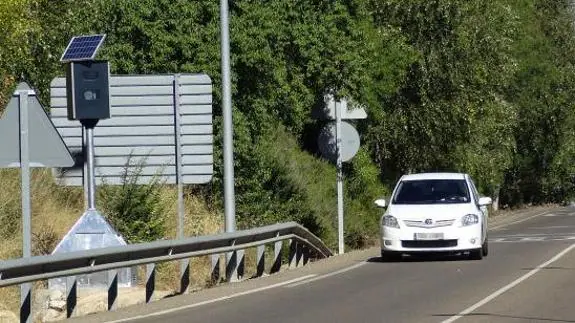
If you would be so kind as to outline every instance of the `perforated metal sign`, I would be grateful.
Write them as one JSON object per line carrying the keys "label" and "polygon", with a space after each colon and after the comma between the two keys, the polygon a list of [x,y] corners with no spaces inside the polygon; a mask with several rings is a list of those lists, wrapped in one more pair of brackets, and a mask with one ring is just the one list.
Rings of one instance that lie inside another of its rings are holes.
{"label": "perforated metal sign", "polygon": [[[210,182],[213,173],[212,82],[206,74],[181,74],[179,75],[110,76],[110,101],[112,118],[100,121],[94,130],[96,173],[97,184],[105,183],[115,185],[123,183],[123,174],[139,172],[138,182],[147,183],[158,175],[169,184],[176,183],[179,175],[183,184],[197,184]],[[71,186],[81,186],[83,182],[82,150],[83,134],[80,122],[67,120],[66,78],[55,78],[51,85],[51,119],[59,133],[77,161],[78,167],[56,169],[55,173],[59,183]]]}

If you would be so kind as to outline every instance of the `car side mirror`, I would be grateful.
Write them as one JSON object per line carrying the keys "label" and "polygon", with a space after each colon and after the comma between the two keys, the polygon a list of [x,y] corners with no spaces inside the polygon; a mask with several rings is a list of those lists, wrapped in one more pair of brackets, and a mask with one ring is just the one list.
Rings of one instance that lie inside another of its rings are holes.
{"label": "car side mirror", "polygon": [[377,207],[381,208],[385,208],[387,205],[386,200],[384,199],[378,199],[373,203],[375,203]]}
{"label": "car side mirror", "polygon": [[479,199],[479,203],[477,203],[481,206],[485,206],[493,204],[492,203],[492,199],[489,197],[480,197]]}

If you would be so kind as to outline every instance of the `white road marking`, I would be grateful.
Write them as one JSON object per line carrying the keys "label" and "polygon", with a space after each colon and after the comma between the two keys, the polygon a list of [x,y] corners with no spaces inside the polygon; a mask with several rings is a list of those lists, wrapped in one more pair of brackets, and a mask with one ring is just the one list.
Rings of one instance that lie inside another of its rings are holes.
{"label": "white road marking", "polygon": [[565,236],[570,235],[575,235],[575,233],[571,232],[565,233],[535,233],[531,234],[527,233],[517,234],[507,234],[501,237],[508,238],[512,238],[531,237],[536,237],[541,236],[543,237],[557,235]]}
{"label": "white road marking", "polygon": [[533,234],[529,235],[527,234],[513,235],[509,235],[498,237],[492,238],[488,240],[493,243],[507,243],[530,242],[545,242],[562,241],[566,241],[575,240],[575,233],[561,233],[559,234]]}
{"label": "white road marking", "polygon": [[109,323],[114,323],[127,322],[140,319],[153,317],[167,314],[179,311],[213,303],[234,298],[259,292],[283,286],[288,285],[293,283],[311,278],[317,275],[311,274],[305,276],[294,279],[287,281],[274,284],[254,289],[225,296],[196,303],[152,313],[143,315],[140,315],[128,318],[111,321],[106,322]]}
{"label": "white road marking", "polygon": [[534,242],[543,241],[547,239],[547,237],[524,237],[519,239],[520,242]]}
{"label": "white road marking", "polygon": [[285,286],[285,288],[291,288],[305,284],[309,283],[326,278],[336,275],[344,273],[360,267],[366,264],[366,262],[364,261],[346,268],[330,273],[326,274],[313,278],[302,281]]}
{"label": "white road marking", "polygon": [[561,213],[550,213],[543,216],[547,217],[551,217],[568,216],[575,216],[575,213],[573,212],[563,212]]}
{"label": "white road marking", "polygon": [[458,314],[453,316],[446,320],[442,321],[442,323],[451,323],[472,313],[477,309],[493,300],[526,280],[548,266],[560,259],[568,253],[575,248],[575,244],[570,245],[570,246],[559,253],[552,258],[514,281],[498,290],[480,301],[464,310]]}
{"label": "white road marking", "polygon": [[557,229],[571,228],[574,226],[570,226],[567,225],[563,226],[552,226],[536,227],[532,227],[529,229],[538,230]]}
{"label": "white road marking", "polygon": [[512,225],[524,222],[537,217],[545,215],[548,212],[542,212],[528,217],[526,218],[510,222],[510,223],[503,224],[495,226],[490,228],[492,230],[494,230],[506,227]]}

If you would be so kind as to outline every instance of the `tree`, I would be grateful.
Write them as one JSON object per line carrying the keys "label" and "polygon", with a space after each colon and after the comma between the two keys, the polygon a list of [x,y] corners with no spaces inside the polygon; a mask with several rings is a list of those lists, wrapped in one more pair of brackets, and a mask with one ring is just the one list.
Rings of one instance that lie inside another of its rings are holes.
{"label": "tree", "polygon": [[[382,98],[380,105],[383,109],[370,132],[370,138],[378,153],[376,157],[384,174],[393,179],[406,172],[444,170],[468,172],[477,177],[485,193],[493,193],[495,187],[502,182],[503,173],[510,162],[514,144],[511,130],[515,121],[513,107],[504,101],[501,88],[509,82],[514,72],[515,61],[510,51],[511,40],[516,33],[517,23],[510,9],[500,1],[420,1],[416,0],[402,1],[389,0],[372,2],[375,22],[381,26],[393,26],[400,30],[414,52],[413,60],[407,68],[403,85],[395,94]],[[483,156],[494,155],[493,159]]]}
{"label": "tree", "polygon": [[34,31],[37,26],[30,9],[33,0],[4,0],[0,2],[0,30],[3,30],[0,34],[0,65],[0,112],[2,111],[8,99],[9,91],[13,89],[14,84],[20,75],[22,65],[26,65],[30,58],[30,40],[29,35]]}
{"label": "tree", "polygon": [[575,40],[573,30],[571,2],[561,0],[545,1],[535,0],[516,6],[521,23],[520,33],[513,47],[514,54],[518,59],[518,70],[513,81],[506,89],[506,99],[518,108],[518,124],[514,131],[517,149],[512,165],[506,175],[503,203],[513,205],[562,201],[572,184],[569,179],[573,166],[573,135],[571,130],[573,115],[572,103],[575,99],[574,66]]}

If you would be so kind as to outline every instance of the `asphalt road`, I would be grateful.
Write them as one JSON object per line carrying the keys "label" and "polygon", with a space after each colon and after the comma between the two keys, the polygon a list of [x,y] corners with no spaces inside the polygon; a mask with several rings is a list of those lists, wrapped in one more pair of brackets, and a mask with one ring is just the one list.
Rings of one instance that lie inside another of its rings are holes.
{"label": "asphalt road", "polygon": [[405,258],[402,263],[379,263],[378,249],[355,253],[337,259],[257,280],[216,288],[199,293],[156,302],[147,306],[139,306],[82,318],[82,322],[263,322],[442,322],[575,322],[575,208],[555,209],[544,215],[527,216],[503,227],[494,226],[490,233],[490,255],[479,262],[456,257]]}

